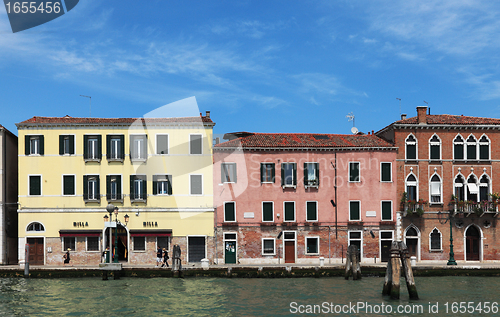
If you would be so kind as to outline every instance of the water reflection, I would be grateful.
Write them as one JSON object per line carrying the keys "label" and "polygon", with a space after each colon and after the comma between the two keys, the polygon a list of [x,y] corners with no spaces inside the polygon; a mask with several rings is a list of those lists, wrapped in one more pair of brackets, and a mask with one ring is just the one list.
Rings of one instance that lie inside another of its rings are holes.
{"label": "water reflection", "polygon": [[[428,302],[439,303],[439,316],[445,315],[445,302],[472,301],[476,303],[487,301],[497,301],[498,278],[466,277],[424,277],[415,279],[421,300],[410,302],[404,284],[401,289],[401,300],[393,301],[381,295],[383,278],[364,278],[359,281],[346,280],[339,278],[254,279],[190,278],[184,279],[162,278],[143,279],[137,278],[126,278],[106,281],[96,278],[68,279],[34,279],[12,278],[0,279],[0,315],[11,316],[44,316],[48,315],[73,316],[155,316],[159,315],[172,316],[277,316],[290,315],[290,303],[294,301],[298,305],[321,305],[325,303],[339,305],[361,302],[373,305],[422,305],[425,313],[418,316],[437,316],[428,312]],[[365,316],[362,312],[358,314],[340,314],[344,316]],[[389,315],[380,313],[369,316],[384,316]],[[410,316],[414,314],[398,314],[398,316]]]}

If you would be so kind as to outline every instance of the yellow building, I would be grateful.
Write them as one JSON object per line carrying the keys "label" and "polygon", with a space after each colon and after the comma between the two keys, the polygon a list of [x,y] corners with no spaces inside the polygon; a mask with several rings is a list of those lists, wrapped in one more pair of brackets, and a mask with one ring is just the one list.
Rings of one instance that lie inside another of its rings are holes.
{"label": "yellow building", "polygon": [[205,258],[212,259],[214,226],[212,166],[212,136],[214,123],[207,110],[206,116],[181,118],[117,118],[35,117],[17,124],[19,143],[19,226],[19,264],[25,264],[25,245],[29,248],[29,264],[61,265],[66,249],[71,249],[71,264],[97,265],[110,240],[105,221],[111,222],[106,208],[110,203],[118,208],[118,215],[112,214],[112,221],[118,220],[117,229],[112,229],[112,250],[117,250],[116,256],[121,263],[138,264],[155,264],[157,247],[171,249],[171,245],[180,244],[183,262],[198,262]]}

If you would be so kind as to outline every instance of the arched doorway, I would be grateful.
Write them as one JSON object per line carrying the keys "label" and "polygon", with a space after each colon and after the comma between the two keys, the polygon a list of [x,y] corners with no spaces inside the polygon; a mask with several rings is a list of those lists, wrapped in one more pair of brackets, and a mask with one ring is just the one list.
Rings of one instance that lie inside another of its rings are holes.
{"label": "arched doorway", "polygon": [[412,225],[407,228],[405,235],[405,242],[408,248],[409,256],[415,256],[418,260],[419,258],[418,250],[419,248],[419,232],[417,228]]}
{"label": "arched doorway", "polygon": [[480,233],[477,227],[473,225],[472,225],[466,230],[465,234],[466,250],[466,260],[469,261],[479,261],[480,259]]}
{"label": "arched doorway", "polygon": [[[112,244],[112,251],[113,257],[115,250],[115,240],[117,240],[118,251],[118,261],[128,262],[128,232],[126,228],[118,222],[117,227],[117,231],[116,233],[115,228],[106,228],[104,235],[104,243],[105,247],[109,247],[109,234],[110,236],[109,230],[112,229],[112,236],[111,240]],[[117,233],[117,237],[116,236]]]}

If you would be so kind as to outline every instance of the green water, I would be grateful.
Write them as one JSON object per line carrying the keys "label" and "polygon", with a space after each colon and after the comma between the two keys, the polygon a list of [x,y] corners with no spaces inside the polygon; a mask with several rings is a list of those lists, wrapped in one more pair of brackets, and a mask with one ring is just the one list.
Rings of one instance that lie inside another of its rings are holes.
{"label": "green water", "polygon": [[[346,280],[338,278],[248,279],[198,278],[177,279],[173,278],[126,278],[104,281],[98,278],[62,279],[34,279],[8,278],[0,279],[0,316],[259,316],[303,315],[298,312],[318,305],[315,310],[331,316],[469,316],[473,314],[469,312],[452,314],[452,302],[462,302],[474,302],[474,315],[495,316],[500,316],[500,313],[479,314],[477,308],[479,303],[483,308],[485,302],[500,302],[500,278],[470,277],[428,277],[415,279],[421,300],[409,301],[406,287],[401,287],[401,300],[391,300],[381,295],[383,278],[366,277],[359,281]],[[368,314],[366,310],[347,311],[349,303],[357,308],[358,302],[372,305],[372,313]],[[395,313],[398,304],[407,309],[422,306],[424,313]],[[379,310],[382,304],[391,306],[393,313],[388,315],[386,305],[384,313]],[[437,313],[429,313],[429,301],[439,309]],[[344,312],[336,314],[334,310],[344,308]],[[448,315],[444,312],[448,301]]]}

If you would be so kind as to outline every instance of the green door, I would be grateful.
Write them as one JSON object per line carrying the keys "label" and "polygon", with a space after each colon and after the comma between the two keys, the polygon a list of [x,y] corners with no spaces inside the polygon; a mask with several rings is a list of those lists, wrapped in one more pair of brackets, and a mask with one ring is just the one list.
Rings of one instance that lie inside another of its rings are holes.
{"label": "green door", "polygon": [[225,263],[228,264],[235,264],[236,262],[236,241],[225,241]]}

